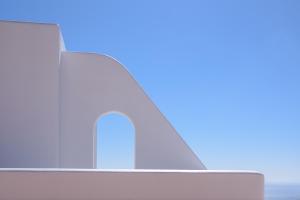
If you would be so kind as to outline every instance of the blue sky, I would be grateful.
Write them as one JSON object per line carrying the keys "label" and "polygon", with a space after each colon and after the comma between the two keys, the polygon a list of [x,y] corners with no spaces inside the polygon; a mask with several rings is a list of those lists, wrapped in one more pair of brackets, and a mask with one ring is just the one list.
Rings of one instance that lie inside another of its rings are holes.
{"label": "blue sky", "polygon": [[[300,11],[300,1],[295,0],[249,1],[187,1],[87,1],[53,1],[31,0],[26,1],[0,0],[0,19],[58,23],[61,28],[67,49],[73,51],[105,53],[112,56],[124,64],[129,71],[141,85],[147,93],[209,169],[251,169],[264,172],[267,182],[300,182]],[[122,137],[125,145],[131,144],[132,137]],[[111,119],[119,121],[122,125],[125,119]],[[132,131],[131,125],[123,125]],[[117,151],[111,150],[111,154],[118,154]]]}

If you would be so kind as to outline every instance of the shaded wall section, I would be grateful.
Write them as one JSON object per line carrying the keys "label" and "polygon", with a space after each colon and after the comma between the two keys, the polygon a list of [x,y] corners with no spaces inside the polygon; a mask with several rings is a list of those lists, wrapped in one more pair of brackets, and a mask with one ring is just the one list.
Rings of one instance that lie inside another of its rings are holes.
{"label": "shaded wall section", "polygon": [[55,25],[26,23],[8,22],[0,21],[0,125],[0,167],[59,167],[59,114],[58,110],[59,100],[58,92],[59,84],[59,70],[60,40],[59,28]]}

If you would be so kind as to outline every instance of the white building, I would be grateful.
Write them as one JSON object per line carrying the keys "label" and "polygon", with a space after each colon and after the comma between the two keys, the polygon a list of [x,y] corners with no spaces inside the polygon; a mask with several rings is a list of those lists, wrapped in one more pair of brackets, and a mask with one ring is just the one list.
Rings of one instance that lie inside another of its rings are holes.
{"label": "white building", "polygon": [[[110,57],[93,53],[81,53],[67,52],[58,25],[0,21],[0,168],[0,199],[247,199],[256,200],[263,199],[263,176],[257,172],[227,171],[208,171],[205,167],[149,98],[138,84],[120,63]],[[95,169],[96,163],[96,121],[102,116],[111,112],[119,112],[129,117],[135,127],[135,170],[115,171],[111,170],[107,171]]]}

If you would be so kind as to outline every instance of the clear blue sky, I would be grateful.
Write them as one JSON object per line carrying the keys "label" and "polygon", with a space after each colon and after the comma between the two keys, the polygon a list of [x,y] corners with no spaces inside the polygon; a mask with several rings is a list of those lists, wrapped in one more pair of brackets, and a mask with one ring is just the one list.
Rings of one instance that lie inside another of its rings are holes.
{"label": "clear blue sky", "polygon": [[209,169],[252,169],[262,171],[266,176],[267,182],[300,182],[300,1],[294,0],[250,1],[187,1],[112,1],[92,1],[30,0],[26,1],[0,0],[0,19],[58,23],[61,28],[67,49],[71,51],[96,52],[111,55],[124,64],[147,93]]}

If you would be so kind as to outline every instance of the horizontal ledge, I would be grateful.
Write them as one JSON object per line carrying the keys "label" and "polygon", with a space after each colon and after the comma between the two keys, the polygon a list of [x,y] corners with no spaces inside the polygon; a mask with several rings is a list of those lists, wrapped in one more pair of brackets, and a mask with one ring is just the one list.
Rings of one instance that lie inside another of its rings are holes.
{"label": "horizontal ledge", "polygon": [[0,168],[0,173],[3,172],[89,172],[110,173],[119,173],[123,172],[138,173],[234,173],[253,174],[262,175],[262,174],[256,171],[246,170],[189,170],[159,169],[88,169],[68,168]]}
{"label": "horizontal ledge", "polygon": [[159,169],[83,169],[63,168],[0,168],[0,173],[3,172],[75,172],[82,173],[86,172],[105,173],[193,173],[200,174],[198,173],[205,174],[249,174],[263,176],[260,172],[248,170],[189,170]]}

